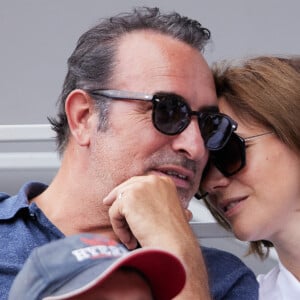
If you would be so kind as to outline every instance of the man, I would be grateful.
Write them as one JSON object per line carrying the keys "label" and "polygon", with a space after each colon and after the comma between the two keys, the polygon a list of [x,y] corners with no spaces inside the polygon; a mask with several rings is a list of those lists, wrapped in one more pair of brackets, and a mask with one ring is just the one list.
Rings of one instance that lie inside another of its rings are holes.
{"label": "man", "polygon": [[87,233],[66,237],[34,249],[14,281],[9,294],[9,299],[14,300],[18,299],[27,300],[55,299],[84,300],[95,299],[118,300],[154,300],[171,300],[181,291],[185,283],[185,269],[181,262],[171,253],[154,248],[141,248],[130,252],[121,244],[100,235]]}
{"label": "man", "polygon": [[1,244],[0,267],[1,293],[5,296],[13,279],[34,247],[56,239],[81,232],[99,233],[120,241],[130,250],[139,247],[157,247],[171,252],[182,260],[187,269],[187,283],[177,299],[241,299],[257,299],[257,284],[254,275],[236,258],[226,253],[208,249],[201,250],[188,222],[190,214],[187,209],[190,200],[197,190],[202,172],[208,157],[208,150],[222,148],[236,126],[231,120],[217,113],[217,102],[212,75],[201,53],[210,35],[198,22],[176,14],[161,14],[158,9],[141,8],[131,13],[104,20],[98,25],[83,34],[68,62],[68,71],[59,102],[59,113],[57,119],[50,119],[57,136],[58,148],[61,155],[61,167],[49,187],[41,184],[33,183],[24,186],[16,197],[3,196],[0,207],[1,221]]}

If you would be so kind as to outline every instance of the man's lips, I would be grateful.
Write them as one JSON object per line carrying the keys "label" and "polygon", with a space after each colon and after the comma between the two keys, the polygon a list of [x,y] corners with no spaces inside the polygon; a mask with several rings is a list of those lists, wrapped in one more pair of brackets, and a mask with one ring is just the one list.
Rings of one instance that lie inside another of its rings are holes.
{"label": "man's lips", "polygon": [[161,173],[172,178],[172,179],[178,187],[185,187],[189,188],[191,185],[195,176],[194,172],[185,168],[178,166],[162,166],[164,167],[160,167],[153,169],[155,170],[152,171]]}

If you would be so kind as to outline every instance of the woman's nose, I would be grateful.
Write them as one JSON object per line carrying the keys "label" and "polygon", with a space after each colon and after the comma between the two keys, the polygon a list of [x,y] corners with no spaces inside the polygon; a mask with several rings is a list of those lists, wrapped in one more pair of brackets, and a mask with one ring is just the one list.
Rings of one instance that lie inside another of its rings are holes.
{"label": "woman's nose", "polygon": [[209,163],[208,164],[204,170],[201,181],[200,188],[204,191],[210,194],[214,193],[216,191],[220,188],[225,187],[229,184],[230,180],[229,178],[224,176],[213,164]]}

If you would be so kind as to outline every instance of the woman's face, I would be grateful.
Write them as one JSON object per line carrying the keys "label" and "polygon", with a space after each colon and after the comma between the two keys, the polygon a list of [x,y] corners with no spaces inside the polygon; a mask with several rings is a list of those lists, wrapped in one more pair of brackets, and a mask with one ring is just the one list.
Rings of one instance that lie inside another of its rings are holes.
{"label": "woman's face", "polygon": [[[292,233],[298,230],[300,221],[300,158],[273,134],[269,134],[251,140],[246,143],[246,166],[238,173],[230,177],[225,177],[214,167],[212,167],[202,183],[202,188],[209,193],[209,197],[211,202],[224,216],[229,222],[235,235],[241,240],[252,241],[264,239],[272,242],[275,244],[283,239],[290,239]],[[254,126],[242,121],[231,109],[224,98],[220,98],[220,111],[230,116],[238,122],[237,134],[244,138],[269,131],[264,127]]]}

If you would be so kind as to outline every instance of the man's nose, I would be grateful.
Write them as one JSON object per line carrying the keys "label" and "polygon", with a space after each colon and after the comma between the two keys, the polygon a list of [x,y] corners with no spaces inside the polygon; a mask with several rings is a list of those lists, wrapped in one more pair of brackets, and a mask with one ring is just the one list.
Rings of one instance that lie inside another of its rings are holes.
{"label": "man's nose", "polygon": [[197,118],[192,118],[190,123],[184,131],[174,137],[173,141],[172,146],[175,151],[180,152],[186,155],[186,157],[192,160],[198,161],[202,159],[207,159],[208,154],[208,150],[206,149],[204,141],[201,134]]}

